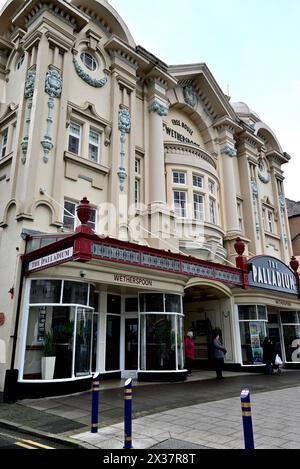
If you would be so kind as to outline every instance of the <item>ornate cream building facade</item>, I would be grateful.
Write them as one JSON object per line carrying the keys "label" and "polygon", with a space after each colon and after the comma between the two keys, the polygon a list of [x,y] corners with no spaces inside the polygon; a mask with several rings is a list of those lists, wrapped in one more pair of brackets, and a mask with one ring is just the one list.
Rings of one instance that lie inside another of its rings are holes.
{"label": "ornate cream building facade", "polygon": [[[289,268],[292,252],[285,200],[283,166],[290,160],[271,129],[244,103],[232,103],[222,91],[205,63],[169,66],[136,43],[122,19],[106,0],[10,0],[2,10],[0,20],[0,275],[1,280],[0,385],[8,399],[17,388],[17,397],[82,389],[97,369],[104,376],[136,376],[140,379],[185,379],[183,332],[189,328],[194,329],[198,367],[209,364],[209,343],[212,329],[220,329],[227,350],[226,365],[235,369],[260,367],[262,363],[261,340],[269,333],[280,344],[282,356],[287,363],[297,364],[300,321],[299,284],[295,264]],[[44,370],[45,352],[51,345],[56,359],[52,373]],[[81,214],[81,225],[75,213],[78,208],[89,213],[89,221]]]}

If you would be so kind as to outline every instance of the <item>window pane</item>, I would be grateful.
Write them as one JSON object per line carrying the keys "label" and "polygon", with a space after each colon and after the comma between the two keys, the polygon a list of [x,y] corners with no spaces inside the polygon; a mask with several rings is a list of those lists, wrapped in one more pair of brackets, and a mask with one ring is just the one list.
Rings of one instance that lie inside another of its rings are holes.
{"label": "window pane", "polygon": [[294,324],[300,323],[300,315],[298,312],[294,311],[286,311],[280,313],[281,315],[281,322],[284,324],[291,324],[296,323]]}
{"label": "window pane", "polygon": [[178,295],[170,294],[166,294],[165,297],[165,308],[166,312],[179,313],[181,313],[181,297]]}
{"label": "window pane", "polygon": [[139,296],[140,302],[140,311],[143,312],[164,312],[163,295],[164,294],[144,294]]}
{"label": "window pane", "polygon": [[194,194],[194,218],[199,221],[203,221],[204,219],[204,197],[198,194]]}
{"label": "window pane", "polygon": [[260,305],[257,307],[258,311],[258,318],[259,320],[263,320],[267,321],[268,319],[267,312],[267,308],[264,306]]}
{"label": "window pane", "polygon": [[146,348],[146,350],[141,350],[141,356],[145,358],[141,360],[141,369],[150,371],[171,370],[176,370],[175,339],[175,330],[176,316],[160,315],[148,315],[141,323],[142,328],[141,332],[143,339],[141,342],[142,346]]}
{"label": "window pane", "polygon": [[243,306],[239,306],[238,308],[239,312],[239,319],[242,320],[248,320],[257,319],[257,312],[256,305],[247,305]]}
{"label": "window pane", "polygon": [[78,138],[71,135],[69,137],[69,142],[68,151],[69,151],[77,155],[79,155],[79,140]]}
{"label": "window pane", "polygon": [[181,192],[175,191],[174,194],[174,206],[176,215],[182,218],[185,218],[187,214],[186,208],[186,202],[187,196],[186,192]]}
{"label": "window pane", "polygon": [[68,304],[87,305],[88,291],[88,284],[77,282],[65,281],[64,283],[63,302],[64,304]]}
{"label": "window pane", "polygon": [[30,303],[42,303],[40,304],[48,303],[52,303],[56,304],[60,303],[61,291],[61,286],[62,282],[59,280],[33,280],[31,283],[30,299]]}
{"label": "window pane", "polygon": [[176,184],[186,184],[186,173],[178,172],[173,172],[173,183]]}
{"label": "window pane", "polygon": [[99,156],[99,149],[98,147],[91,144],[89,144],[89,158],[91,161],[98,162]]}
{"label": "window pane", "polygon": [[181,316],[177,316],[177,346],[178,366],[178,370],[180,370],[184,369],[184,354],[183,339],[184,335],[183,328],[183,319]]}
{"label": "window pane", "polygon": [[92,55],[87,52],[83,52],[80,56],[81,59],[84,64],[89,70],[94,71],[97,69],[97,63],[95,59]]}
{"label": "window pane", "polygon": [[264,339],[266,336],[266,327],[264,322],[241,322],[240,325],[240,332],[242,351],[242,359],[244,365],[249,365],[259,364],[263,363],[263,350],[262,346]]}
{"label": "window pane", "polygon": [[47,380],[72,378],[72,357],[75,308],[55,306],[46,306],[44,307],[31,307],[29,312],[26,344],[26,348],[24,368],[24,379],[42,379]]}
{"label": "window pane", "polygon": [[66,201],[64,203],[64,217],[63,224],[64,228],[68,230],[73,231],[75,230],[75,225],[76,215],[75,217],[76,209],[76,204],[72,202]]}
{"label": "window pane", "polygon": [[115,316],[111,316],[107,315],[107,324],[106,347],[106,371],[116,371],[120,369],[120,317]]}
{"label": "window pane", "polygon": [[201,176],[193,175],[193,185],[194,187],[203,188],[203,178]]}
{"label": "window pane", "polygon": [[283,326],[284,342],[286,357],[286,362],[293,362],[300,363],[300,325],[292,325],[290,326]]}
{"label": "window pane", "polygon": [[126,298],[125,301],[125,312],[138,312],[138,298]]}
{"label": "window pane", "polygon": [[121,297],[116,295],[107,295],[107,313],[120,315],[121,313]]}
{"label": "window pane", "polygon": [[75,377],[89,375],[91,370],[90,371],[91,347],[91,343],[92,325],[93,313],[89,310],[78,308],[77,312],[76,331],[75,359]]}

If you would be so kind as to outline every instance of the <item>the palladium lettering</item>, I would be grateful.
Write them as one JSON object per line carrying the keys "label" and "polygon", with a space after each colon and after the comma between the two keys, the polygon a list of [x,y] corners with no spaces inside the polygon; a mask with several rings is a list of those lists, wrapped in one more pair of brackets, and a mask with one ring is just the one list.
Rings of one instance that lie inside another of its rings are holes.
{"label": "the palladium lettering", "polygon": [[255,283],[267,285],[274,287],[283,288],[295,291],[297,290],[296,285],[296,281],[294,275],[281,272],[278,270],[278,266],[276,262],[268,261],[268,267],[262,267],[253,265],[252,270],[253,268],[253,279]]}

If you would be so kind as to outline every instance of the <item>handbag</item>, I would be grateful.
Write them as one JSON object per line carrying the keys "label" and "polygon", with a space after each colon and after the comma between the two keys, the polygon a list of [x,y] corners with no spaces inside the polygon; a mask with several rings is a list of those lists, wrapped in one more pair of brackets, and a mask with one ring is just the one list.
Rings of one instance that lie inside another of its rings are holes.
{"label": "handbag", "polygon": [[283,363],[279,355],[277,354],[275,358],[275,365],[280,366],[284,365],[283,364]]}

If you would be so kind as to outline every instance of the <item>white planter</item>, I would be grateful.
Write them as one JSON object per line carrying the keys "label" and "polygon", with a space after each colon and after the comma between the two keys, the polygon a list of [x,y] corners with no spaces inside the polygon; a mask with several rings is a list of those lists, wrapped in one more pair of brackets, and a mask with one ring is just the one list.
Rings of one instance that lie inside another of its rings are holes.
{"label": "white planter", "polygon": [[42,362],[41,366],[42,370],[42,379],[45,380],[53,380],[55,365],[56,357],[42,357]]}

